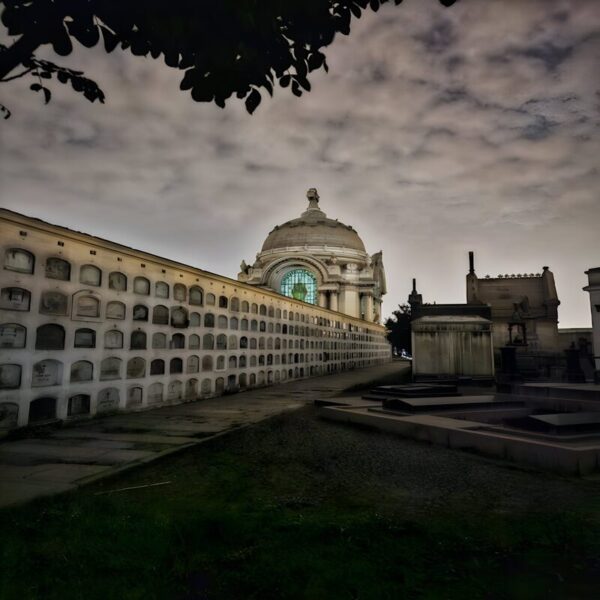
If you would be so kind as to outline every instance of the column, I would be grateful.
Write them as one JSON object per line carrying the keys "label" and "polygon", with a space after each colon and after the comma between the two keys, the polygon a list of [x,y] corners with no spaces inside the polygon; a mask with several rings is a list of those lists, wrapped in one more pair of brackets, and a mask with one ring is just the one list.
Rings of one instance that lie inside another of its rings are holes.
{"label": "column", "polygon": [[365,294],[366,305],[365,312],[365,320],[369,321],[373,321],[373,298],[372,294],[368,293],[369,294]]}
{"label": "column", "polygon": [[334,311],[338,311],[338,293],[337,291],[334,291],[330,292],[330,304],[329,308]]}
{"label": "column", "polygon": [[323,291],[319,291],[318,294],[318,306],[323,308],[327,308],[327,292]]}

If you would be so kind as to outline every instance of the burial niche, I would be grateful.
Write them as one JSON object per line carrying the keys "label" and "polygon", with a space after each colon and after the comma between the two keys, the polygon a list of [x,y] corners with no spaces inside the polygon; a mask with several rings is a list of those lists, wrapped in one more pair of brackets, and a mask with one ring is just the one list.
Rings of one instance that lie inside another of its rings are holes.
{"label": "burial niche", "polygon": [[35,350],[60,350],[64,349],[65,337],[65,331],[62,326],[55,324],[44,324],[46,325],[39,326],[36,331],[36,337]]}
{"label": "burial niche", "polygon": [[34,400],[30,403],[28,421],[30,423],[41,422],[56,419],[56,399],[51,397],[43,397]]}
{"label": "burial niche", "polygon": [[21,366],[17,364],[0,364],[0,389],[15,389],[20,387],[21,379]]}
{"label": "burial niche", "polygon": [[127,366],[127,378],[141,378],[145,376],[145,372],[146,364],[144,359],[140,357],[134,357],[128,361]]}
{"label": "burial niche", "polygon": [[39,312],[43,314],[63,316],[67,315],[68,305],[68,298],[65,294],[55,291],[47,291],[42,293],[40,300]]}
{"label": "burial niche", "polygon": [[62,379],[63,364],[59,361],[51,359],[47,359],[38,362],[33,365],[32,374],[32,380],[31,387],[40,387],[61,385]]}
{"label": "burial niche", "polygon": [[75,416],[86,415],[90,413],[90,396],[86,394],[78,394],[69,398],[68,405],[68,417]]}
{"label": "burial niche", "polygon": [[46,260],[45,271],[45,275],[47,278],[65,281],[69,281],[70,279],[71,267],[69,262],[59,258],[51,257]]}
{"label": "burial niche", "polygon": [[102,272],[99,268],[93,265],[83,265],[80,270],[80,283],[97,287],[101,285]]}
{"label": "burial niche", "polygon": [[30,302],[31,296],[29,291],[22,288],[14,287],[2,288],[0,295],[0,309],[19,311],[29,311],[30,307]]}
{"label": "burial niche", "polygon": [[121,320],[125,319],[126,313],[126,307],[124,303],[117,301],[108,302],[106,310],[106,319],[116,319]]}
{"label": "burial niche", "polygon": [[89,361],[81,360],[83,361],[78,361],[72,364],[71,367],[70,381],[73,382],[93,381],[93,363]]}
{"label": "burial niche", "polygon": [[17,248],[6,249],[5,258],[4,269],[17,272],[31,274],[34,272],[35,259],[33,253]]}
{"label": "burial niche", "polygon": [[24,348],[26,343],[26,328],[22,325],[10,323],[0,325],[0,348]]}
{"label": "burial niche", "polygon": [[105,388],[98,393],[97,402],[97,412],[99,413],[112,412],[118,410],[120,401],[120,396],[118,388],[110,387],[112,388]]}

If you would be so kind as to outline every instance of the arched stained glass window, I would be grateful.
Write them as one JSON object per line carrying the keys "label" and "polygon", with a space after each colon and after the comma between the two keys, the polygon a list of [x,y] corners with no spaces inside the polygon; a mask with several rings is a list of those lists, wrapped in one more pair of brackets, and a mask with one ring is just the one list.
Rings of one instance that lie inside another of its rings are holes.
{"label": "arched stained glass window", "polygon": [[281,284],[281,293],[286,296],[312,304],[317,304],[317,281],[315,276],[309,271],[305,269],[294,269],[286,274],[283,278]]}

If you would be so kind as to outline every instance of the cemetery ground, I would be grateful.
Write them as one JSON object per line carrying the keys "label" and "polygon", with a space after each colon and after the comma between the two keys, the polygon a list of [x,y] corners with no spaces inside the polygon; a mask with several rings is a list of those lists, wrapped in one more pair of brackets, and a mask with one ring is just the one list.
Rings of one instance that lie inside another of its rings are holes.
{"label": "cemetery ground", "polygon": [[1,547],[0,598],[86,598],[277,599],[516,598],[596,598],[600,577],[600,478],[570,478],[516,467],[508,463],[318,419],[312,406],[305,406],[131,470],[67,493],[0,510],[0,543]]}

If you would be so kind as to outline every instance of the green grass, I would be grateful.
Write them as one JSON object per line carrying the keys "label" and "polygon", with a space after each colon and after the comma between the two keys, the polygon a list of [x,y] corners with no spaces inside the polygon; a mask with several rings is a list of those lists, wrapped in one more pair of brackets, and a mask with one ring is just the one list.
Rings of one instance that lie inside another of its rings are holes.
{"label": "green grass", "polygon": [[[285,445],[286,436],[305,436],[306,421],[294,425],[294,415],[288,415],[129,473],[68,494],[0,511],[0,599],[26,598],[145,599],[152,598],[361,599],[544,598],[598,598],[600,542],[594,502],[586,500],[567,509],[544,505],[534,510],[499,511],[459,496],[449,497],[442,507],[415,510],[405,498],[406,490],[359,473],[359,482],[332,481],[332,476],[318,468],[328,458],[314,445],[294,460]],[[170,485],[101,495],[96,492],[169,480]],[[363,445],[354,451],[363,452],[373,433],[352,432]],[[327,436],[329,425],[319,425]],[[565,480],[566,487],[578,482]]]}

